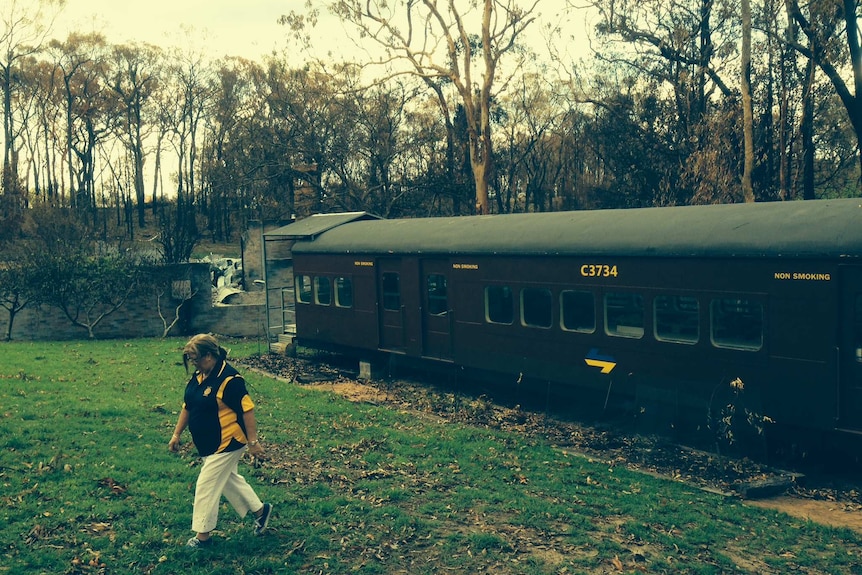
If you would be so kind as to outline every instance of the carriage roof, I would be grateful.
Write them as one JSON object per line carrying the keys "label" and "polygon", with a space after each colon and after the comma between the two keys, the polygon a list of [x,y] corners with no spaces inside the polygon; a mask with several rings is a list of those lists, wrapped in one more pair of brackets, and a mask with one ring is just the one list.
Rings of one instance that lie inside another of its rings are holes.
{"label": "carriage roof", "polygon": [[361,212],[314,216],[265,234],[268,239],[282,237],[294,239],[294,254],[341,254],[512,255],[705,257],[862,257],[862,198],[761,203],[622,209],[386,220]]}

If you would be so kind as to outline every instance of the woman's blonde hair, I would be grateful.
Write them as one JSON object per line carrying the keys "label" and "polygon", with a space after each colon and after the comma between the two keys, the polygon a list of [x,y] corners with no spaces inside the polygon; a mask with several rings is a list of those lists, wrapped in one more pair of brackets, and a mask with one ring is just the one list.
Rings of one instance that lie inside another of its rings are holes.
{"label": "woman's blonde hair", "polygon": [[226,360],[229,351],[220,346],[217,339],[212,334],[197,334],[190,339],[185,345],[183,349],[183,363],[186,370],[188,372],[189,355],[192,354],[198,358],[210,355],[221,361]]}

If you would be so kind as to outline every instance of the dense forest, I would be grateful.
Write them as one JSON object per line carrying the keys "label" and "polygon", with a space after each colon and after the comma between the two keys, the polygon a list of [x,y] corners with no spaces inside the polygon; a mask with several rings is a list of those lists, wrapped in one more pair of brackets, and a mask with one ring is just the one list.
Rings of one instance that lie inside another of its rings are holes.
{"label": "dense forest", "polygon": [[[130,240],[142,229],[161,229],[165,261],[188,258],[182,237],[234,240],[249,219],[286,219],[321,212],[367,210],[386,217],[404,217],[802,199],[859,195],[862,68],[858,2],[830,0],[639,0],[521,1],[343,0],[313,1],[280,19],[295,48],[254,61],[238,58],[211,59],[190,49],[168,49],[147,45],[110,45],[103,36],[73,34],[60,41],[50,35],[51,14],[62,7],[49,0],[3,2],[0,54],[4,150],[0,226],[7,241],[26,234],[28,212],[58,208],[96,234],[118,229]],[[375,60],[337,61],[314,55],[311,40],[328,33],[315,25],[324,10],[355,31],[355,42],[374,46]],[[586,9],[590,25],[587,36],[562,24]],[[556,25],[546,23],[551,9],[560,10]]]}

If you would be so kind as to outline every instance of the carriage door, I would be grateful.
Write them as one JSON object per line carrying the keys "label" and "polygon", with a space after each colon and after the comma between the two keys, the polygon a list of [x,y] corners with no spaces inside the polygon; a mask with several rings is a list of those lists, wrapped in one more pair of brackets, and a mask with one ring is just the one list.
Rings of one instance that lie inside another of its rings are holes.
{"label": "carriage door", "polygon": [[449,267],[448,261],[436,260],[423,260],[421,265],[422,313],[422,355],[431,358],[447,360],[452,359],[451,329],[452,315],[450,303],[450,290],[448,273]]}
{"label": "carriage door", "polygon": [[862,429],[862,267],[841,267],[842,295],[842,339],[840,352],[841,370],[840,368],[839,415],[840,419],[839,426],[846,429]]}
{"label": "carriage door", "polygon": [[392,351],[403,351],[405,347],[405,330],[404,303],[402,293],[403,277],[401,259],[380,259],[377,267],[378,303],[378,310],[380,326],[380,348]]}

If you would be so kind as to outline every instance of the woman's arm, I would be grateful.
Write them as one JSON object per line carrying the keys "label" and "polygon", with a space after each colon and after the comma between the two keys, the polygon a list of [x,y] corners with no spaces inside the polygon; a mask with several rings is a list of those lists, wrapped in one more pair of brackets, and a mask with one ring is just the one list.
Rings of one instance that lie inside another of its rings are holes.
{"label": "woman's arm", "polygon": [[168,446],[169,450],[175,452],[178,450],[180,443],[180,436],[188,424],[189,416],[188,410],[184,407],[180,413],[176,424],[174,432],[169,442]]}
{"label": "woman's arm", "polygon": [[248,441],[248,450],[251,455],[257,458],[262,458],[264,454],[263,448],[259,442],[256,420],[253,409],[243,413],[243,417],[246,434]]}

